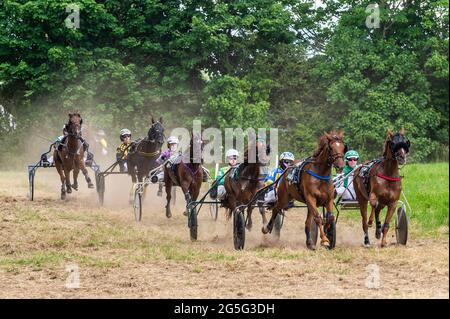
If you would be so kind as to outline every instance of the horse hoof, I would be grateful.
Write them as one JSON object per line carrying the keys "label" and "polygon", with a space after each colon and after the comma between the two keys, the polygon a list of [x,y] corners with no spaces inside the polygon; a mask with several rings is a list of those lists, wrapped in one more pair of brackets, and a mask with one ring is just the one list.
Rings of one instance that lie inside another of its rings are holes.
{"label": "horse hoof", "polygon": [[378,229],[377,227],[375,234],[376,239],[380,239],[381,237],[381,229]]}
{"label": "horse hoof", "polygon": [[316,246],[312,243],[312,240],[311,242],[307,242],[306,244],[308,249],[314,251],[316,250]]}
{"label": "horse hoof", "polygon": [[382,248],[386,248],[387,247],[387,243],[386,242],[382,242],[380,246]]}
{"label": "horse hoof", "polygon": [[65,194],[61,194],[61,200],[65,200],[66,198],[66,194],[64,193]]}
{"label": "horse hoof", "polygon": [[251,231],[252,227],[252,224],[247,224],[246,227],[247,230],[250,231]]}
{"label": "horse hoof", "polygon": [[325,247],[329,247],[330,246],[330,242],[327,240],[321,240],[321,246]]}
{"label": "horse hoof", "polygon": [[262,228],[262,232],[263,234],[267,234],[269,232],[267,228],[268,227],[263,226]]}
{"label": "horse hoof", "polygon": [[184,216],[188,216],[188,215],[187,211],[184,211],[183,214]]}
{"label": "horse hoof", "polygon": [[171,218],[172,216],[171,212],[167,211],[166,212],[166,216],[167,218]]}
{"label": "horse hoof", "polygon": [[76,191],[78,191],[78,185],[74,185],[73,183],[72,188],[73,189]]}
{"label": "horse hoof", "polygon": [[72,189],[71,188],[67,188],[67,192],[66,190],[67,194],[71,194],[72,193]]}
{"label": "horse hoof", "polygon": [[89,185],[88,183],[88,188],[92,189],[93,187],[94,189],[94,186],[91,182]]}

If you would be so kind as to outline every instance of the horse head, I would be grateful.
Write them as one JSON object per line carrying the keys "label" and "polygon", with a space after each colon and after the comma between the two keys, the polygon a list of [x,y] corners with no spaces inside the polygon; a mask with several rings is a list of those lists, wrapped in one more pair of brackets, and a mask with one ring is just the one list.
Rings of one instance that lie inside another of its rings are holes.
{"label": "horse head", "polygon": [[337,132],[333,129],[330,133],[325,132],[319,141],[319,147],[315,153],[313,157],[319,157],[325,150],[328,155],[326,162],[330,166],[334,166],[338,173],[342,172],[345,163],[344,160],[344,155],[347,149],[347,147],[344,142],[344,132],[342,131]]}
{"label": "horse head", "polygon": [[81,115],[77,112],[73,112],[75,113],[69,113],[69,120],[67,124],[66,125],[66,130],[69,136],[74,136],[78,139],[81,135],[81,131],[82,119]]}
{"label": "horse head", "polygon": [[153,117],[151,118],[152,124],[148,132],[148,140],[156,143],[162,145],[164,142],[165,137],[164,132],[164,128],[162,124],[163,122],[162,117],[157,121],[155,121]]}
{"label": "horse head", "polygon": [[401,165],[406,164],[406,157],[409,152],[410,146],[410,141],[405,137],[405,133],[403,128],[399,131],[395,133],[388,129],[387,137],[385,141],[384,153],[383,156],[387,158],[392,158],[396,160]]}

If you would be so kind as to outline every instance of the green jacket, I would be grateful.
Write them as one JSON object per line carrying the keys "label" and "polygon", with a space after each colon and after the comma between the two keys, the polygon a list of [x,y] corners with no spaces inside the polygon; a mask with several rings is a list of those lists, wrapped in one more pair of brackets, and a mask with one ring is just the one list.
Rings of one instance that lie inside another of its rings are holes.
{"label": "green jacket", "polygon": [[[220,168],[217,174],[216,180],[219,180],[221,177],[225,175],[227,171],[232,167],[229,166],[224,167]],[[223,178],[219,181],[218,185],[222,185],[223,187],[224,183],[225,178]]]}
{"label": "green jacket", "polygon": [[[354,169],[348,165],[345,165],[343,169],[343,172],[344,176],[346,175]],[[347,187],[348,185],[348,177],[344,178],[344,187]]]}

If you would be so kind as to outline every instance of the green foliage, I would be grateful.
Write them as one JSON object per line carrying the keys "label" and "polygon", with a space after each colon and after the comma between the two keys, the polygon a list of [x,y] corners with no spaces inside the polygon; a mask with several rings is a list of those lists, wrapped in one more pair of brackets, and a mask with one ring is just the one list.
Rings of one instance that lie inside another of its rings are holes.
{"label": "green foliage", "polygon": [[[102,128],[115,137],[120,127],[129,127],[138,136],[146,133],[151,115],[163,116],[167,127],[190,126],[193,118],[202,118],[205,127],[276,127],[280,129],[280,151],[290,149],[299,156],[309,155],[322,132],[333,128],[345,128],[347,142],[366,158],[379,156],[387,128],[398,129],[403,126],[412,142],[412,158],[417,161],[448,159],[448,121],[449,117],[448,74],[448,0],[409,1],[400,6],[388,1],[380,8],[381,18],[380,28],[372,30],[365,27],[366,7],[371,1],[351,0],[327,0],[319,7],[314,0],[237,0],[227,1],[181,0],[75,1],[80,7],[80,29],[70,29],[65,26],[66,6],[74,1],[26,0],[3,0],[0,5],[0,103],[6,112],[0,113],[0,146],[15,154],[24,152],[29,145],[20,141],[30,139],[29,144],[36,144],[35,131],[51,139],[57,135],[70,110],[79,109],[89,126]],[[12,114],[17,125],[11,128],[5,114]],[[6,162],[9,155],[0,155],[0,163]]]}

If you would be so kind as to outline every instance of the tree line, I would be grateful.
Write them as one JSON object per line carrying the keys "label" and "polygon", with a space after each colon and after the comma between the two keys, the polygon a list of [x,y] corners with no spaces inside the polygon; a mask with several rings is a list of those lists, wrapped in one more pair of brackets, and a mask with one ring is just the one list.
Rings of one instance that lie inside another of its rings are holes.
{"label": "tree line", "polygon": [[[0,156],[0,162],[5,162],[12,154],[22,154],[28,143],[38,143],[29,136],[36,131],[49,138],[59,135],[68,110],[80,110],[87,122],[116,137],[119,128],[126,127],[143,134],[148,129],[150,116],[162,116],[169,127],[192,126],[192,119],[202,119],[204,127],[276,127],[280,129],[280,150],[291,150],[298,156],[308,155],[315,146],[318,136],[325,130],[336,128],[345,130],[347,143],[365,158],[379,156],[387,128],[397,129],[404,127],[412,143],[412,157],[415,161],[448,160],[448,136],[449,105],[448,86],[448,0],[426,1],[379,1],[373,10],[374,1],[252,0],[141,0],[17,1],[3,0],[0,5],[0,145],[4,151]],[[73,25],[79,17],[79,27]]]}

